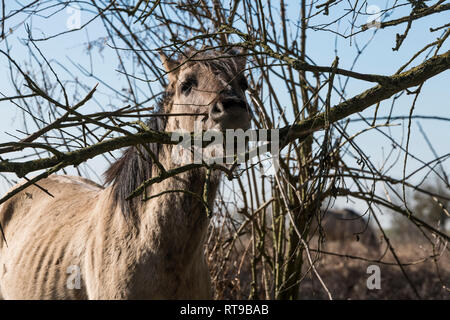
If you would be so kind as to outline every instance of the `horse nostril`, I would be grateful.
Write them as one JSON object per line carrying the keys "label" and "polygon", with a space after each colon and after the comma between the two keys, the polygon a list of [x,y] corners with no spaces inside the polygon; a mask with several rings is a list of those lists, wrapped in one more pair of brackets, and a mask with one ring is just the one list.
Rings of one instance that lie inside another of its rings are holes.
{"label": "horse nostril", "polygon": [[240,99],[224,99],[226,100],[217,101],[212,107],[210,111],[210,117],[215,121],[221,121],[227,117],[231,115],[236,115],[239,109],[244,110],[248,110],[247,105],[245,101]]}
{"label": "horse nostril", "polygon": [[224,110],[231,109],[229,108],[235,107],[245,109],[247,108],[245,101],[241,100],[226,100],[222,102],[222,103]]}
{"label": "horse nostril", "polygon": [[217,103],[215,104],[214,105],[211,111],[211,113],[212,115],[217,114],[221,114],[223,111],[223,106],[222,106]]}

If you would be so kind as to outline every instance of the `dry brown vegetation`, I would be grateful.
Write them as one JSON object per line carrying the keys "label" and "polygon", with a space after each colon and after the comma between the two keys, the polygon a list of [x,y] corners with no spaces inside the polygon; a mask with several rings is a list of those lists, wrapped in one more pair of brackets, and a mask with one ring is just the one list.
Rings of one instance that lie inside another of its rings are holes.
{"label": "dry brown vegetation", "polygon": [[[315,265],[324,282],[332,294],[333,299],[347,300],[372,299],[416,299],[415,294],[407,284],[401,271],[389,251],[385,251],[385,247],[380,250],[372,250],[360,243],[355,241],[342,243],[337,241],[331,241],[324,246],[323,251]],[[396,252],[403,263],[406,271],[411,281],[418,291],[422,299],[438,299],[450,300],[450,289],[448,285],[450,277],[450,254],[447,249],[438,254],[435,259],[426,258],[433,255],[432,248],[426,244],[419,246],[404,239],[398,239],[395,244]],[[251,279],[251,267],[249,259],[245,259],[250,243],[243,238],[243,243],[234,250],[229,264],[221,272],[219,276],[213,272],[215,299],[246,299],[245,293],[249,292]],[[319,282],[312,272],[308,272],[308,268],[304,265],[303,272],[306,276],[302,279],[299,292],[299,299],[305,300],[316,299],[329,299]],[[368,289],[366,283],[369,276],[366,269],[370,265],[376,265],[380,267],[381,281],[381,289]],[[354,257],[364,257],[375,260],[379,259],[383,255],[383,263],[360,260]],[[217,261],[210,261],[210,266],[215,271]],[[262,291],[258,298],[265,299],[265,295]],[[328,253],[337,253],[348,257],[332,255]]]}
{"label": "dry brown vegetation", "polygon": [[[387,253],[384,261],[394,265],[386,265],[358,260],[327,255],[324,255],[318,264],[317,268],[335,299],[416,299],[415,295],[405,281],[401,271],[390,253]],[[422,299],[450,299],[450,292],[448,287],[444,287],[450,277],[450,254],[445,250],[436,263],[432,260],[404,267],[412,282],[417,289]],[[395,248],[399,257],[404,263],[417,261],[422,257],[430,256],[430,251],[408,243],[398,243]],[[326,299],[322,289],[316,279],[309,274],[300,287],[300,299]],[[373,264],[379,265],[381,273],[381,289],[367,289],[366,282],[369,275],[366,271],[368,266]],[[367,249],[357,244],[349,244],[352,253],[359,256],[364,256]],[[334,247],[341,245],[335,243],[331,245],[330,251],[334,251]],[[436,269],[437,265],[440,270],[440,279]]]}

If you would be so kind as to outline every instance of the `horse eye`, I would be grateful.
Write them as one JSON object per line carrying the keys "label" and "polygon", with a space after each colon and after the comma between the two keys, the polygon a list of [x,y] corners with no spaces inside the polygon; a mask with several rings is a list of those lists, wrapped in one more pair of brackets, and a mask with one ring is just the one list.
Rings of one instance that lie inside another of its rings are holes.
{"label": "horse eye", "polygon": [[194,87],[198,84],[197,83],[195,79],[186,79],[181,85],[181,92],[185,94],[189,94],[190,90],[191,92],[192,87]]}

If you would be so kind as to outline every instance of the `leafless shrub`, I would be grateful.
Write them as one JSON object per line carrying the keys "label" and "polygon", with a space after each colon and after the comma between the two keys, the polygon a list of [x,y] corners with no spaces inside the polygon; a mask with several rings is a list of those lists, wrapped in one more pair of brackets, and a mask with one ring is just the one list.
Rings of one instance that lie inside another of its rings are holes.
{"label": "leafless shrub", "polygon": [[[0,145],[0,174],[9,183],[17,177],[30,179],[30,185],[55,172],[65,172],[73,164],[78,174],[100,180],[96,170],[85,164],[88,159],[100,155],[109,162],[117,148],[146,142],[169,143],[171,134],[148,131],[142,120],[162,114],[151,114],[166,82],[156,54],[163,49],[168,55],[180,55],[188,46],[201,50],[206,46],[226,51],[232,47],[245,49],[248,63],[249,98],[252,102],[255,129],[280,129],[280,168],[268,174],[270,162],[262,157],[249,161],[229,175],[230,181],[223,184],[217,199],[206,249],[216,298],[266,299],[329,298],[448,298],[449,265],[436,257],[448,257],[448,232],[431,224],[416,214],[408,199],[408,191],[422,194],[422,201],[435,201],[443,214],[448,215],[448,195],[424,188],[420,179],[433,173],[448,191],[449,185],[445,167],[449,157],[448,150],[437,155],[430,140],[426,139],[435,159],[424,159],[410,151],[413,141],[412,124],[421,119],[447,124],[449,119],[439,115],[423,116],[414,114],[423,88],[429,79],[449,74],[450,54],[448,50],[449,24],[434,25],[429,18],[450,10],[449,1],[394,1],[375,14],[369,12],[369,1],[301,1],[295,5],[287,2],[192,0],[176,1],[118,1],[34,1],[22,6],[2,1],[1,20],[1,59],[9,68],[9,79],[14,92],[1,88],[0,103],[13,105],[22,118],[22,129]],[[341,198],[365,204],[366,211],[359,213],[376,228],[385,252],[374,258],[359,243],[350,260],[338,245],[335,252],[322,238],[320,213]],[[389,33],[392,41],[384,47],[397,52],[409,41],[420,41],[421,49],[401,54],[400,62],[383,61],[392,71],[390,76],[357,70],[358,60],[369,54],[367,47],[382,30]],[[44,45],[86,32],[85,52],[88,63],[55,57],[43,49]],[[409,243],[396,246],[380,222],[380,214],[390,211],[401,217],[419,234]],[[75,4],[83,16],[81,26],[72,29],[37,31],[30,22],[37,20],[45,23]],[[392,145],[380,165],[375,163],[357,137],[377,133]],[[383,267],[383,291],[370,293],[361,279],[365,277],[367,263],[389,264]],[[325,63],[310,40],[312,36],[328,39],[332,33],[336,44],[322,42],[323,47],[335,46],[335,58]],[[414,37],[413,25],[424,21],[436,36],[434,41],[426,42]],[[430,248],[426,262],[408,266],[418,247],[424,241]],[[104,74],[101,58],[107,58],[109,71],[115,68],[116,79]],[[341,47],[356,47],[356,55],[340,54]],[[402,173],[400,177],[391,169],[399,163]],[[397,111],[400,100],[410,108]],[[313,238],[311,227],[312,222],[319,227]],[[36,178],[28,178],[33,172],[40,172]],[[16,36],[19,31],[23,40],[20,44]],[[3,197],[0,203],[11,197],[13,193]],[[402,132],[394,130],[400,123]]]}

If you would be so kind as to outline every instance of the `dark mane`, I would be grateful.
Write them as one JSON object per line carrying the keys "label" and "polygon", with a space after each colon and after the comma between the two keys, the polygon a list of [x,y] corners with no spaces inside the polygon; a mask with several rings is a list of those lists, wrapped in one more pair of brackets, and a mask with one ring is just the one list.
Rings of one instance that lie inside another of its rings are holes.
{"label": "dark mane", "polygon": [[[118,160],[110,165],[110,166],[104,173],[105,184],[112,184],[112,194],[114,202],[120,206],[123,213],[127,216],[134,214],[142,202],[140,196],[136,197],[131,200],[125,200],[128,196],[146,180],[151,178],[153,166],[152,160],[146,149],[141,145],[137,145],[126,149]],[[164,131],[166,122],[164,118],[160,117],[151,117],[145,123],[150,129],[158,131]],[[171,97],[169,93],[164,93],[164,97],[158,101],[158,105],[155,112],[159,112],[164,109],[164,106]],[[151,143],[146,146],[158,157],[160,146],[156,143]]]}

